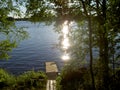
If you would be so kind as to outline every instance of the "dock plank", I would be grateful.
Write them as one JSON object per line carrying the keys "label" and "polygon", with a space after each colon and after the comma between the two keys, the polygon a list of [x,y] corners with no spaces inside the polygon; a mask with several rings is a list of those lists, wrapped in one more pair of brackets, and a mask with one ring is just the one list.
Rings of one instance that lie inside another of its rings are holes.
{"label": "dock plank", "polygon": [[46,62],[46,73],[51,72],[58,72],[58,70],[57,66],[55,62]]}
{"label": "dock plank", "polygon": [[45,62],[46,72],[47,75],[49,80],[53,80],[56,79],[56,78],[58,74],[58,68],[55,62]]}

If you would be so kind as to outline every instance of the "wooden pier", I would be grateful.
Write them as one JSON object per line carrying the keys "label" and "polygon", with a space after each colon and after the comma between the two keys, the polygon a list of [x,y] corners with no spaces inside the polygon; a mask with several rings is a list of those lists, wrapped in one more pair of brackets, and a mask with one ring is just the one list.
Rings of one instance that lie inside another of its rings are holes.
{"label": "wooden pier", "polygon": [[46,62],[45,65],[46,69],[46,73],[48,77],[47,85],[46,86],[46,90],[56,90],[55,86],[56,88],[56,80],[55,80],[58,74],[58,68],[55,62]]}
{"label": "wooden pier", "polygon": [[46,73],[48,77],[49,80],[55,80],[58,74],[58,68],[55,62],[47,62],[45,63],[46,69]]}

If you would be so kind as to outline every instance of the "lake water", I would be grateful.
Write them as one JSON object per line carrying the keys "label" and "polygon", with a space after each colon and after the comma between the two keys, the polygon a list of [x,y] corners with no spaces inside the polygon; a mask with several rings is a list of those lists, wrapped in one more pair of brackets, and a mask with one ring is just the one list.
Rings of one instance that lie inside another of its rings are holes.
{"label": "lake water", "polygon": [[59,49],[54,46],[59,43],[58,39],[59,35],[56,33],[55,33],[53,29],[54,27],[53,25],[49,26],[46,26],[44,23],[34,24],[30,22],[24,21],[20,21],[15,23],[17,24],[15,25],[20,26],[28,27],[25,30],[28,32],[30,37],[28,39],[21,41],[17,48],[14,48],[12,52],[10,53],[11,57],[9,60],[0,60],[0,68],[4,68],[5,69],[11,73],[16,74],[20,74],[26,71],[31,70],[36,70],[34,71],[40,70],[45,71],[45,62],[48,61],[55,61],[60,69],[61,65],[62,67],[62,63],[61,56],[62,54]]}

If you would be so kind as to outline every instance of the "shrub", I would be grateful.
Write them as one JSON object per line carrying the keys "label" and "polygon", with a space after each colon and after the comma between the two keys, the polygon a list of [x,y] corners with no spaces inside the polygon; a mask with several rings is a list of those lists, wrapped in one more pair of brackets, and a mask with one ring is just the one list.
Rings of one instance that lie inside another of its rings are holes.
{"label": "shrub", "polygon": [[116,90],[120,89],[120,70],[115,73],[115,74],[110,77],[109,82],[109,90]]}
{"label": "shrub", "polygon": [[23,74],[17,77],[14,76],[9,74],[9,73],[2,69],[0,69],[0,90],[44,90],[46,89],[47,77],[45,73],[38,71],[39,72],[30,71],[26,72]]}
{"label": "shrub", "polygon": [[0,87],[1,89],[5,89],[6,90],[6,88],[11,88],[15,86],[15,81],[16,83],[15,77],[6,72],[5,70],[1,69],[0,70]]}
{"label": "shrub", "polygon": [[44,73],[39,71],[40,72],[29,71],[23,74],[18,77],[17,76],[17,81],[16,86],[17,90],[19,90],[24,89],[22,90],[30,89],[34,90],[35,89],[36,90],[37,88],[41,89],[45,89],[46,87],[47,77]]}
{"label": "shrub", "polygon": [[89,76],[88,69],[84,67],[79,68],[75,68],[70,65],[67,65],[63,70],[60,75],[60,76],[57,77],[56,82],[57,82],[56,85],[57,90],[80,90],[78,89],[83,90],[90,90],[91,86],[90,77]]}

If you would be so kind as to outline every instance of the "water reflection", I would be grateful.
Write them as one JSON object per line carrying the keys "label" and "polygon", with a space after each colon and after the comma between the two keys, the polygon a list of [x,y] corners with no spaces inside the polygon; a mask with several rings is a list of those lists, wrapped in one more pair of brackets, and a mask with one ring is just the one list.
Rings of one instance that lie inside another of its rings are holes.
{"label": "water reflection", "polygon": [[68,55],[68,50],[70,46],[69,37],[69,28],[68,21],[65,21],[63,24],[62,32],[63,34],[62,47],[64,51],[64,53],[62,57],[63,60],[69,60],[70,58],[69,53]]}
{"label": "water reflection", "polygon": [[62,60],[69,60],[70,58],[69,54],[65,53],[64,54],[62,57]]}
{"label": "water reflection", "polygon": [[68,25],[68,21],[65,21],[63,25],[63,27],[62,31],[65,37],[69,32]]}
{"label": "water reflection", "polygon": [[67,50],[69,48],[70,44],[69,43],[69,39],[68,38],[64,38],[62,42],[63,48],[63,49]]}

